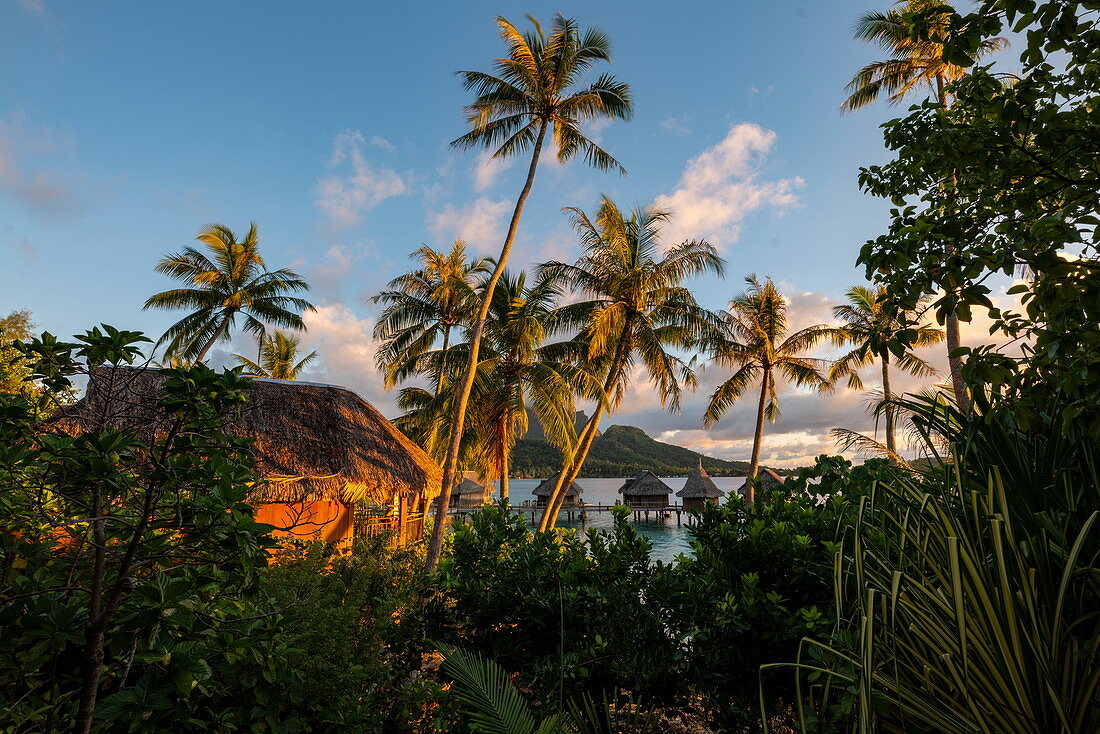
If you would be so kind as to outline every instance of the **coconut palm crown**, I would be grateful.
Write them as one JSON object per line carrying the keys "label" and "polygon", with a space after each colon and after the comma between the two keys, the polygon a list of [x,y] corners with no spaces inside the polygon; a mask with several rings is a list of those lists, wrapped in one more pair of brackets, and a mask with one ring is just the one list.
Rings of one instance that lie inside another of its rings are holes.
{"label": "coconut palm crown", "polygon": [[238,317],[244,317],[243,328],[260,339],[265,336],[267,325],[303,330],[302,312],[315,310],[311,303],[291,294],[309,290],[308,283],[290,269],[268,270],[259,252],[258,228],[254,221],[242,241],[230,228],[220,224],[211,224],[196,237],[207,252],[191,246],[162,258],[154,269],[158,272],[186,283],[186,287],[161,292],[149,298],[144,305],[145,309],[190,309],[191,313],[172,325],[157,342],[165,345],[165,359],[180,358],[188,362],[202,362],[217,341],[230,339]]}
{"label": "coconut palm crown", "polygon": [[[936,41],[947,32],[950,4],[940,0],[899,0],[891,10],[869,12],[859,18],[853,29],[855,39],[878,45],[888,58],[865,65],[845,87],[849,94],[840,108],[846,112],[855,111],[872,103],[885,95],[891,104],[898,104],[917,89],[924,88],[934,94],[943,105],[947,103],[946,85],[963,77],[967,68],[948,62],[944,56],[944,44]],[[973,55],[978,58],[1005,47],[1008,43],[1002,38],[984,39]],[[924,38],[916,30],[917,16],[928,13],[930,26]]]}
{"label": "coconut palm crown", "polygon": [[[787,302],[769,277],[762,282],[754,274],[746,277],[747,289],[730,302],[729,310],[720,313],[721,333],[704,347],[714,362],[734,371],[711,395],[703,419],[704,425],[710,427],[719,421],[729,408],[744,397],[753,383],[759,381],[760,391],[749,477],[755,477],[758,471],[765,421],[774,422],[781,416],[776,384],[777,375],[796,385],[819,390],[829,389],[829,382],[824,372],[830,367],[827,361],[802,355],[830,335],[830,327],[823,324],[813,325],[788,333]],[[748,482],[746,499],[751,503],[754,499],[754,484]]]}
{"label": "coconut palm crown", "polygon": [[464,240],[456,239],[449,251],[437,251],[426,245],[414,251],[411,256],[420,266],[389,281],[386,290],[373,297],[372,301],[385,306],[375,326],[374,336],[381,341],[376,356],[377,366],[384,376],[385,386],[389,388],[416,374],[435,372],[436,393],[440,390],[444,376],[439,364],[423,365],[424,356],[433,353],[441,341],[440,353],[445,354],[457,329],[469,323],[471,313],[477,303],[475,288],[477,275],[485,272],[488,260],[469,258]]}
{"label": "coconut palm crown", "polygon": [[846,377],[849,388],[862,389],[864,385],[858,371],[878,360],[881,364],[883,411],[885,423],[886,450],[893,456],[897,455],[895,436],[895,411],[890,403],[893,397],[890,379],[890,365],[914,376],[929,377],[936,373],[934,367],[915,353],[913,349],[939,344],[944,338],[943,330],[929,325],[913,323],[926,304],[928,299],[922,299],[915,309],[899,313],[889,311],[886,307],[888,296],[885,287],[855,286],[846,293],[848,303],[835,306],[832,314],[844,324],[829,333],[836,346],[855,345],[852,349],[834,363],[829,372],[830,383]]}
{"label": "coconut palm crown", "polygon": [[233,354],[239,364],[245,367],[250,376],[284,380],[295,380],[302,369],[318,358],[315,350],[299,359],[298,351],[301,340],[282,331],[278,330],[263,339],[260,345],[260,354],[258,363],[238,354]]}
{"label": "coconut palm crown", "polygon": [[549,127],[559,162],[566,162],[580,154],[587,163],[601,170],[611,169],[625,172],[620,163],[580,130],[584,122],[602,118],[628,120],[634,112],[630,86],[605,73],[589,84],[580,86],[581,78],[595,63],[610,61],[610,40],[603,31],[594,27],[581,32],[576,21],[556,14],[548,36],[537,20],[529,16],[533,29],[524,33],[502,17],[497,19],[500,34],[508,48],[507,57],[494,61],[494,73],[475,71],[459,71],[465,88],[476,93],[476,100],[465,108],[471,130],[453,141],[452,145],[460,149],[487,148],[493,151],[492,158],[504,158],[530,150],[540,143]]}
{"label": "coconut palm crown", "polygon": [[[615,409],[621,402],[636,364],[648,377],[664,407],[678,410],[684,389],[694,389],[698,382],[692,367],[674,353],[678,350],[689,350],[713,335],[716,325],[714,314],[698,305],[685,281],[706,273],[724,274],[724,262],[710,243],[692,239],[666,248],[661,244],[660,231],[671,215],[655,208],[635,210],[628,217],[607,196],[602,198],[594,219],[578,209],[568,209],[582,248],[582,257],[573,265],[553,261],[540,266],[540,274],[565,288],[581,293],[584,300],[561,307],[555,315],[555,327],[578,331],[579,359],[603,379],[609,410]],[[581,471],[605,408],[598,403],[580,436],[574,460],[560,473],[540,528],[552,529],[565,492]]]}

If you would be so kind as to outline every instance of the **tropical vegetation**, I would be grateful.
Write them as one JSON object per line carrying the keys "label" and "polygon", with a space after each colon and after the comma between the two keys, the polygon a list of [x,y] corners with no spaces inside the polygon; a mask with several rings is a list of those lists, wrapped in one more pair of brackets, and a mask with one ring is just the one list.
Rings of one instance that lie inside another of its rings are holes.
{"label": "tropical vegetation", "polygon": [[215,343],[231,340],[238,316],[243,318],[243,329],[262,341],[269,325],[300,330],[304,328],[302,312],[315,310],[307,300],[291,294],[308,290],[308,284],[290,269],[268,270],[259,249],[258,226],[253,222],[243,240],[222,224],[211,224],[196,237],[206,251],[190,246],[162,258],[156,267],[157,272],[183,282],[186,286],[157,293],[146,301],[144,308],[174,310],[187,309],[191,312],[168,328],[157,344],[164,345],[166,359],[176,358],[197,363],[204,361]]}
{"label": "tropical vegetation", "polygon": [[[492,159],[504,159],[531,151],[527,177],[515,205],[499,255],[481,294],[480,305],[472,325],[466,368],[460,378],[450,428],[451,435],[443,465],[443,485],[451,485],[459,456],[468,402],[473,387],[483,333],[497,284],[506,266],[526,201],[531,191],[548,131],[559,163],[580,156],[596,169],[625,171],[618,161],[582,132],[583,123],[598,120],[629,119],[634,112],[630,86],[605,73],[587,85],[581,87],[581,79],[596,63],[610,61],[610,43],[606,34],[597,27],[582,31],[575,20],[556,14],[548,35],[533,17],[531,31],[523,33],[501,16],[496,20],[509,57],[496,60],[494,74],[477,71],[460,71],[465,88],[478,96],[466,109],[470,130],[451,144],[460,149],[485,148],[493,151]],[[428,550],[427,566],[430,571],[436,563],[441,549],[443,524],[451,495],[444,493]]]}
{"label": "tropical vegetation", "polygon": [[[567,208],[581,251],[577,260],[506,265],[547,134],[561,161],[580,155],[602,169],[619,164],[580,130],[583,122],[631,115],[630,89],[606,74],[585,87],[581,77],[610,56],[607,37],[561,16],[526,33],[499,19],[508,53],[492,74],[465,71],[471,130],[457,145],[532,156],[499,258],[475,258],[460,240],[445,252],[421,246],[412,269],[379,294],[376,366],[406,412],[396,423],[444,466],[444,490],[460,468],[500,482],[504,501],[449,520],[445,498],[428,538],[403,545],[383,533],[343,546],[277,539],[248,498],[261,477],[250,442],[227,429],[248,405],[252,375],[295,380],[315,355],[298,355],[308,283],[290,269],[267,269],[254,224],[242,239],[220,224],[156,266],[183,286],[152,296],[145,307],[187,311],[155,344],[141,333],[100,324],[68,340],[33,330],[27,310],[0,321],[0,728],[14,733],[203,731],[544,732],[987,732],[1092,734],[1100,729],[1100,307],[1098,271],[1100,20],[1091,2],[991,0],[964,14],[943,3],[910,1],[859,21],[858,36],[882,43],[891,57],[853,79],[847,106],[932,92],[882,129],[890,160],[861,170],[860,186],[893,205],[884,232],[865,244],[858,259],[871,283],[851,289],[831,324],[794,324],[790,304],[770,277],[752,277],[724,311],[710,311],[692,295],[692,279],[722,275],[727,265],[707,240],[663,241],[669,214],[646,206],[628,212],[604,196],[593,213]],[[750,478],[760,470],[765,423],[778,416],[781,380],[807,391],[863,387],[875,371],[882,377],[877,411],[887,419],[883,456],[858,464],[824,455],[777,486],[755,485],[689,515],[687,553],[663,560],[621,507],[607,530],[555,528],[566,486],[612,451],[620,460],[682,461],[631,427],[598,428],[641,383],[668,409],[717,372],[703,421],[714,425],[747,395],[757,399]],[[166,419],[164,431],[121,419],[113,404],[75,426],[67,402],[92,379],[113,380],[111,368],[154,364],[164,379],[154,409]],[[537,423],[561,475],[537,527],[508,504],[507,477],[519,470],[523,437]],[[891,382],[898,372],[932,378],[926,349],[948,342],[952,384],[904,393]],[[1023,44],[1011,84],[996,64],[978,65],[1008,31]],[[257,360],[216,370],[217,344],[240,343],[241,331],[256,338]],[[957,330],[980,312],[1000,343],[962,348]],[[1015,280],[1006,297],[997,297],[993,277]]]}
{"label": "tropical vegetation", "polygon": [[[748,476],[755,479],[759,466],[765,421],[774,422],[781,416],[775,382],[780,377],[800,386],[818,390],[828,389],[830,385],[825,373],[829,365],[825,360],[804,356],[806,352],[830,335],[830,328],[823,324],[811,325],[790,332],[786,316],[787,302],[769,277],[762,282],[753,274],[745,278],[749,288],[730,302],[729,310],[719,314],[719,330],[704,346],[714,363],[730,368],[734,372],[711,394],[703,419],[706,426],[715,425],[732,405],[745,396],[754,382],[759,382],[759,397],[756,415],[755,432]],[[750,482],[746,490],[748,501],[753,502],[756,487]]]}
{"label": "tropical vegetation", "polygon": [[260,342],[258,363],[239,354],[233,355],[237,362],[246,369],[249,376],[284,380],[294,380],[303,369],[317,358],[319,354],[315,351],[299,358],[300,339],[278,329]]}

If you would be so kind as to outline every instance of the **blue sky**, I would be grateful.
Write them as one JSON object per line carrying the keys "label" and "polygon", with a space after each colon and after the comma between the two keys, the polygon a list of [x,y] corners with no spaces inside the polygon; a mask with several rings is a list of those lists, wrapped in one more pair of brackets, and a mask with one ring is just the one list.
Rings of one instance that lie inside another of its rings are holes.
{"label": "blue sky", "polygon": [[[269,267],[293,266],[313,283],[311,298],[320,308],[305,340],[323,356],[311,378],[347,384],[393,413],[373,371],[369,336],[375,309],[365,299],[408,265],[407,254],[422,243],[444,248],[459,234],[486,255],[495,251],[526,165],[487,166],[483,155],[450,151],[448,142],[465,131],[461,108],[469,99],[452,72],[484,68],[503,51],[492,19],[501,14],[518,23],[527,12],[545,20],[556,10],[604,28],[612,37],[614,57],[608,70],[634,86],[636,118],[591,131],[630,171],[626,177],[592,171],[579,164],[542,166],[522,226],[513,265],[577,255],[561,207],[592,208],[601,192],[628,206],[663,202],[677,217],[669,234],[709,237],[730,261],[726,280],[703,279],[692,286],[705,306],[723,307],[748,273],[770,274],[789,291],[796,321],[821,321],[844,291],[863,277],[853,264],[860,245],[884,229],[887,205],[859,193],[858,167],[887,160],[877,125],[897,113],[883,104],[847,117],[838,112],[845,81],[876,52],[851,39],[850,26],[870,0],[811,2],[607,2],[517,3],[61,2],[57,0],[2,0],[0,18],[0,311],[30,307],[39,326],[66,336],[101,321],[157,335],[174,320],[173,314],[141,311],[144,298],[170,284],[151,270],[159,256],[186,245],[207,222],[221,222],[241,231],[257,220]],[[784,418],[764,455],[774,463],[800,463],[832,446],[824,435],[832,425],[863,428],[859,395],[843,393],[824,398],[787,392]],[[643,384],[622,415],[614,419],[721,456],[746,457],[753,405],[740,406],[713,432],[698,430],[703,394],[689,400],[680,416],[663,414]],[[709,387],[722,376],[711,371],[703,380]]]}

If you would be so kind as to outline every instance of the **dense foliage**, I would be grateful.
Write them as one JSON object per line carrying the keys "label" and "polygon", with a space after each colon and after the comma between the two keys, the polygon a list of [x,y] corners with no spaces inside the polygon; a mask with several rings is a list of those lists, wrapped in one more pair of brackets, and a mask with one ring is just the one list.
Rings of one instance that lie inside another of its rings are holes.
{"label": "dense foliage", "polygon": [[[243,402],[246,380],[234,371],[219,374],[200,366],[190,371],[167,370],[160,408],[173,418],[163,434],[106,424],[88,425],[74,435],[42,431],[35,422],[36,408],[23,394],[0,395],[0,477],[0,551],[3,561],[0,613],[0,684],[9,699],[2,714],[6,731],[91,730],[93,718],[108,730],[205,729],[212,725],[240,726],[254,720],[279,721],[278,681],[284,648],[272,628],[274,617],[256,614],[248,602],[270,544],[267,526],[257,525],[243,496],[255,476],[243,443],[219,431],[220,415]],[[49,336],[16,345],[32,374],[48,389],[35,398],[46,402],[101,365],[133,362],[143,336],[106,327],[88,332],[69,344]]]}
{"label": "dense foliage", "polygon": [[[894,202],[888,232],[867,243],[859,257],[869,276],[885,285],[900,308],[913,308],[921,297],[932,294],[941,320],[951,311],[967,322],[974,307],[987,310],[997,333],[1026,346],[1026,360],[1009,359],[990,346],[967,351],[968,381],[992,388],[1011,399],[1019,421],[1034,420],[1056,393],[1068,399],[1067,421],[1087,420],[1094,429],[1100,428],[1100,292],[1097,214],[1100,209],[1100,28],[1096,2],[1001,0],[982,4],[973,14],[952,16],[949,33],[931,19],[944,10],[942,4],[912,18],[916,33],[940,37],[949,60],[969,68],[970,74],[950,86],[951,106],[929,101],[885,125],[885,143],[895,156],[887,165],[866,167],[859,178],[866,191]],[[1021,37],[1020,66],[1007,74],[997,66],[973,67],[973,53],[983,42],[1009,28]],[[1009,290],[1020,297],[1022,310],[997,308],[991,300],[990,277],[1025,276]]]}

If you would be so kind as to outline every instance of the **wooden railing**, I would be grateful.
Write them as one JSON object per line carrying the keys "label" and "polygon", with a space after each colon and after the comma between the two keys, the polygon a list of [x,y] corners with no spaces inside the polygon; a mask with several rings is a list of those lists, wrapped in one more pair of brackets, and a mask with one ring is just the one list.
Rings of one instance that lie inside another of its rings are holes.
{"label": "wooden railing", "polygon": [[425,513],[411,513],[406,516],[404,532],[400,534],[399,521],[397,515],[378,515],[367,512],[357,512],[354,524],[354,539],[360,539],[386,537],[391,544],[398,545],[416,541],[422,538],[424,531]]}

